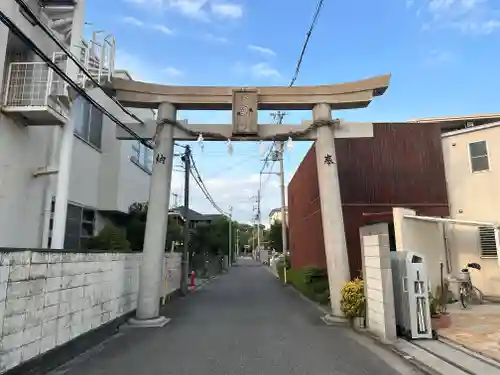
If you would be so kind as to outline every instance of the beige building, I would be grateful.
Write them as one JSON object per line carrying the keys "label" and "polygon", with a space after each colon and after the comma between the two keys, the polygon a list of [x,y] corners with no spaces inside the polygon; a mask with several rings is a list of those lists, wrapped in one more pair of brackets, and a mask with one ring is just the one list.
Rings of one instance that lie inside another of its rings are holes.
{"label": "beige building", "polygon": [[[442,134],[442,142],[451,218],[459,220],[484,222],[498,225],[500,221],[500,158],[500,122],[494,122],[489,124],[474,126]],[[500,296],[500,270],[498,260],[498,244],[495,238],[494,228],[482,225],[473,226],[459,225],[447,225],[447,233],[450,249],[453,249],[452,257],[457,268],[469,262],[478,262],[483,268],[481,272],[473,272],[473,282],[486,294]]]}
{"label": "beige building", "polygon": [[[277,222],[281,222],[283,221],[282,218],[281,208],[274,208],[276,209],[272,209],[269,214],[269,227]],[[288,217],[288,210],[286,207],[285,210],[286,220]]]}
{"label": "beige building", "polygon": [[449,218],[419,217],[415,211],[401,208],[394,208],[394,219],[395,237],[398,250],[413,250],[423,255],[427,261],[429,278],[434,289],[440,282],[440,273],[439,264],[443,261],[445,274],[456,275],[467,263],[474,262],[481,264],[482,271],[471,270],[472,283],[487,296],[500,298],[500,266],[498,256],[498,250],[500,243],[498,228],[500,222],[500,114],[462,117],[454,117],[414,120],[422,123],[440,121],[443,128],[442,143],[450,213]]}

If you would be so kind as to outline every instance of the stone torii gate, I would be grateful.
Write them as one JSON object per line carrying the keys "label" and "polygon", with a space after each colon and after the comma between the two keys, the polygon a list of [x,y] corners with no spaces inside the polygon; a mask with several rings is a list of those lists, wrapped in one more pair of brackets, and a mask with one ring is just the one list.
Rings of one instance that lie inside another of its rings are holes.
{"label": "stone torii gate", "polygon": [[[162,264],[166,237],[174,147],[174,140],[196,140],[201,134],[205,140],[226,141],[258,141],[315,140],[320,196],[322,222],[331,300],[331,319],[342,318],[338,295],[343,284],[350,279],[348,256],[345,237],[335,149],[334,138],[348,138],[373,137],[373,123],[347,123],[340,120],[332,120],[331,110],[360,108],[367,107],[375,96],[381,96],[389,86],[390,75],[383,75],[359,81],[332,85],[285,87],[245,87],[171,86],[147,83],[114,78],[110,87],[120,102],[126,107],[158,109],[157,121],[150,121],[145,124],[133,123],[125,124],[143,139],[153,139],[155,146],[141,272],[136,317],[129,323],[141,326],[158,327],[165,325],[169,320],[159,315],[159,305],[162,281]],[[232,110],[233,114],[233,125],[190,124],[186,121],[176,121],[176,110]],[[258,125],[258,110],[312,110],[313,121],[303,121],[301,125]],[[134,139],[121,128],[117,128],[117,139]]]}

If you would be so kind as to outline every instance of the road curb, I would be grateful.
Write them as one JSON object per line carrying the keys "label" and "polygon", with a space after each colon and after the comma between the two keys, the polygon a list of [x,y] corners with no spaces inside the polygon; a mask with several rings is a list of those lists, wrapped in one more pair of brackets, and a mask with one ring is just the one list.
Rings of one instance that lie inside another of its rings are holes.
{"label": "road curb", "polygon": [[474,357],[479,360],[499,369],[500,369],[500,362],[496,359],[478,350],[474,350],[470,348],[466,345],[462,344],[455,340],[438,334],[439,341],[440,341],[448,345],[469,355]]}
{"label": "road curb", "polygon": [[196,285],[190,289],[188,295],[201,289],[212,282],[219,278],[222,275],[216,275],[218,276],[213,276],[201,283],[202,284]]}
{"label": "road curb", "polygon": [[[291,288],[304,300],[315,306],[322,313],[326,315],[320,318],[327,327],[351,328],[349,331],[354,333],[371,339],[376,345],[397,355],[407,362],[416,369],[426,375],[443,375],[428,366],[424,363],[412,357],[401,351],[392,343],[386,343],[382,341],[377,337],[365,330],[353,328],[346,324],[335,324],[329,323],[325,316],[329,316],[330,312],[322,306],[308,298],[295,288]],[[271,270],[268,271],[274,275]]]}

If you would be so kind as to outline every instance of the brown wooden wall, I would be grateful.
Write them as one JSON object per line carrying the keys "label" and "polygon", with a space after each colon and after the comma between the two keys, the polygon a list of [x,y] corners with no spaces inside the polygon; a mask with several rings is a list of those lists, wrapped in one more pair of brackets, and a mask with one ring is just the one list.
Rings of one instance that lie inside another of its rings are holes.
{"label": "brown wooden wall", "polygon": [[[382,217],[376,213],[392,217],[392,207],[397,206],[412,208],[425,215],[446,216],[448,212],[446,185],[441,144],[441,132],[438,125],[428,124],[391,123],[391,124],[374,124],[374,138],[336,139],[336,147],[341,195],[351,275],[356,276],[361,268],[361,257],[358,228]],[[325,260],[320,211],[315,149],[313,145],[300,165],[288,187],[290,240],[293,267],[315,266],[326,267]]]}

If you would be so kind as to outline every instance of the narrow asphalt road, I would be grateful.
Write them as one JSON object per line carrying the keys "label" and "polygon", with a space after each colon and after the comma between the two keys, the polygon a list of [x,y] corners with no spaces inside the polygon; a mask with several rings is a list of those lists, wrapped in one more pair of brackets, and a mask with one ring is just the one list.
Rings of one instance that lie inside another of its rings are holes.
{"label": "narrow asphalt road", "polygon": [[172,318],[171,324],[159,329],[127,329],[90,352],[79,357],[51,374],[80,375],[235,375],[361,375],[375,374],[394,375],[400,374],[391,366],[368,347],[360,343],[348,329],[325,326],[320,319],[322,314],[313,304],[305,300],[289,287],[285,288],[265,268],[250,260],[240,260],[237,267],[187,298],[174,301],[166,308],[165,315]]}

